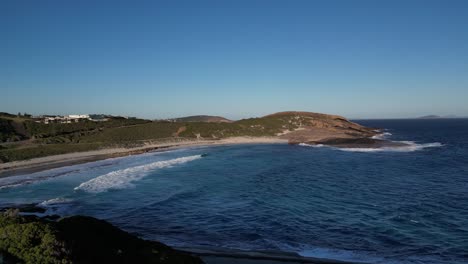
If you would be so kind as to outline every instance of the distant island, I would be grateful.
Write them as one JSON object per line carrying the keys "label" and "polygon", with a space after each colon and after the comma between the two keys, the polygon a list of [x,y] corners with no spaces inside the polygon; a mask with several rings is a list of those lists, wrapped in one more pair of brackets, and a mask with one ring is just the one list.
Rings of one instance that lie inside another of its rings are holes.
{"label": "distant island", "polygon": [[256,118],[251,118],[234,121],[218,116],[201,115],[161,120],[151,120],[127,117],[104,115],[33,116],[25,114],[0,113],[0,171],[50,164],[57,166],[64,162],[81,162],[157,150],[179,146],[218,144],[257,143],[321,144],[339,147],[379,147],[402,144],[373,138],[380,131],[350,121],[341,116],[309,112],[287,111]]}
{"label": "distant island", "polygon": [[444,116],[436,115],[428,115],[424,116],[418,117],[418,119],[436,119],[453,118],[460,118],[454,115],[448,115]]}

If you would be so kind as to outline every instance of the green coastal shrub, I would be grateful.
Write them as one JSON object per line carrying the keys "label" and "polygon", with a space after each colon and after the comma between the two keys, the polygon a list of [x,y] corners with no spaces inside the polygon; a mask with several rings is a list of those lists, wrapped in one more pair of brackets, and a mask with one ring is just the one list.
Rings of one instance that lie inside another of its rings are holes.
{"label": "green coastal shrub", "polygon": [[56,222],[33,216],[18,216],[18,210],[10,210],[0,215],[0,263],[10,263],[43,264],[92,263],[137,263],[141,264],[160,263],[199,264],[203,263],[200,258],[173,249],[159,242],[143,240],[117,228],[107,222],[90,217],[82,216],[69,217],[61,219]]}
{"label": "green coastal shrub", "polygon": [[43,222],[35,221],[28,222],[23,217],[5,214],[0,217],[0,252],[4,252],[20,260],[25,263],[29,263],[33,264],[38,263],[71,263],[71,261],[67,258],[65,248],[63,243],[59,241],[52,227],[48,224]]}

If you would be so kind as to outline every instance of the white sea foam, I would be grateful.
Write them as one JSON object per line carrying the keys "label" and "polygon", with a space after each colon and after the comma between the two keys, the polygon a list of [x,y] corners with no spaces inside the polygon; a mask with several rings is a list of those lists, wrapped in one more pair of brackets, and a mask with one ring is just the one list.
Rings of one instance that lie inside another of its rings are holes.
{"label": "white sea foam", "polygon": [[441,147],[444,145],[438,142],[430,143],[425,143],[419,144],[412,141],[394,141],[392,142],[407,144],[403,146],[382,147],[378,148],[340,148],[329,146],[325,146],[320,144],[316,145],[312,145],[304,143],[300,143],[299,146],[310,147],[327,147],[338,150],[349,152],[410,152],[422,150],[428,148]]}
{"label": "white sea foam", "polygon": [[38,206],[43,208],[47,210],[43,213],[35,214],[38,216],[43,217],[41,216],[54,215],[65,215],[69,214],[70,209],[74,207],[76,205],[76,201],[72,199],[68,198],[58,197],[59,198],[55,198],[47,200],[46,200],[38,204]]}
{"label": "white sea foam", "polygon": [[376,148],[337,148],[342,151],[353,152],[410,152],[422,150],[428,148],[441,147],[444,145],[438,142],[430,143],[425,143],[419,144],[412,141],[394,141],[394,142],[407,144],[403,146],[386,147]]}
{"label": "white sea foam", "polygon": [[58,205],[61,204],[70,203],[74,200],[60,197],[57,198],[55,198],[44,201],[40,203],[39,202],[39,206],[45,207],[50,206]]}
{"label": "white sea foam", "polygon": [[325,147],[324,146],[323,144],[312,144],[302,143],[297,144],[300,146],[313,147],[317,148],[321,147]]}
{"label": "white sea foam", "polygon": [[388,132],[383,132],[385,133],[381,133],[376,135],[371,138],[373,139],[385,139],[392,135],[392,134]]}
{"label": "white sea foam", "polygon": [[100,176],[83,183],[73,189],[80,190],[88,192],[97,193],[109,190],[110,189],[122,189],[127,188],[133,186],[132,182],[139,180],[146,176],[150,171],[157,169],[169,167],[199,159],[203,156],[200,155],[195,155],[163,161],[159,161],[148,164],[133,167],[115,171]]}

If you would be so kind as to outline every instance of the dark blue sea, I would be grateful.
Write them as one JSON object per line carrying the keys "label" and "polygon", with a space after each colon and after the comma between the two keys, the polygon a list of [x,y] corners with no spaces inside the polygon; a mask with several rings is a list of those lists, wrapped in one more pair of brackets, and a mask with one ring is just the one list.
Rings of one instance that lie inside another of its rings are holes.
{"label": "dark blue sea", "polygon": [[468,263],[468,119],[441,119],[437,120],[358,120],[360,124],[382,129],[381,137],[394,141],[407,141],[409,147],[378,150],[368,149],[338,149],[320,146],[271,144],[198,147],[110,159],[30,174],[0,179],[0,205],[31,203],[39,203],[50,212],[63,215],[84,214],[107,220],[129,232],[179,247],[211,247],[229,249],[287,251],[307,256],[374,263]]}

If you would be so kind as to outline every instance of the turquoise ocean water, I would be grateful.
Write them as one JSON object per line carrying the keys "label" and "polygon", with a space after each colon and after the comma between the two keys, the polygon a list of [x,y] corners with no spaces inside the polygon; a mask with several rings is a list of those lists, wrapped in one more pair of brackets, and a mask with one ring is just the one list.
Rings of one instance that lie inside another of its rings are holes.
{"label": "turquoise ocean water", "polygon": [[127,231],[148,239],[155,239],[173,246],[186,247],[220,247],[230,249],[292,251],[307,256],[376,263],[468,263],[468,119],[448,119],[444,120],[363,120],[361,124],[384,129],[381,137],[396,141],[408,141],[409,147],[378,150],[368,149],[337,149],[319,146],[274,144],[197,147],[118,158],[54,169],[36,173],[0,179],[0,205],[39,203],[50,212],[63,215],[84,214],[107,220]]}

